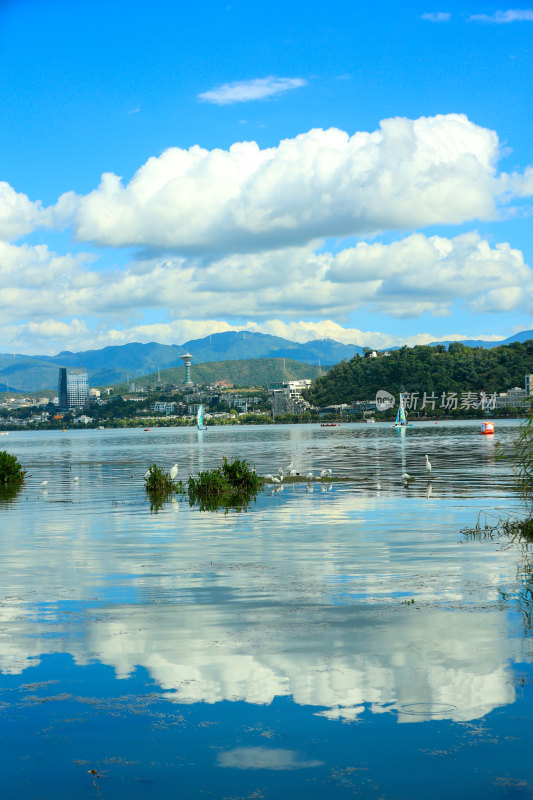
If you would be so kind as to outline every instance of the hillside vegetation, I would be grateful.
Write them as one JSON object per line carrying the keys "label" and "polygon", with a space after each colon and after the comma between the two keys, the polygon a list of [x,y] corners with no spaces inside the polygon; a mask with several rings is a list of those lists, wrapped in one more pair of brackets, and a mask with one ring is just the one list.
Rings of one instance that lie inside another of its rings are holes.
{"label": "hillside vegetation", "polygon": [[[316,366],[282,358],[260,358],[238,361],[225,361],[192,365],[191,378],[194,383],[202,383],[211,384],[219,380],[227,380],[237,386],[265,385],[271,382],[275,382],[307,378],[314,379],[325,371]],[[135,386],[140,387],[154,386],[158,384],[183,384],[186,376],[184,366],[160,370],[159,381],[156,373],[135,378]],[[126,390],[126,385],[116,386],[116,391]]]}
{"label": "hillside vegetation", "polygon": [[326,375],[317,379],[307,395],[312,404],[321,406],[374,398],[378,390],[385,390],[395,394],[401,391],[412,392],[458,392],[469,391],[502,392],[515,386],[524,387],[524,374],[533,373],[533,339],[522,343],[515,343],[490,349],[471,348],[459,343],[452,343],[447,351],[444,346],[427,346],[403,347],[387,356],[381,355],[375,358],[357,355],[332,367]]}

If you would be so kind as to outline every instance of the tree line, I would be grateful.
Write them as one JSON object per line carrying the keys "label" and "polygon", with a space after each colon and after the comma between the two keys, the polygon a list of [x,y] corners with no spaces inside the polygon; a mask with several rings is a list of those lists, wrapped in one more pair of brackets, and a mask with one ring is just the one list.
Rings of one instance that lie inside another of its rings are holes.
{"label": "tree line", "polygon": [[524,387],[524,375],[533,373],[533,339],[522,343],[514,343],[489,349],[468,347],[460,343],[452,343],[447,350],[444,345],[405,347],[373,357],[368,352],[343,361],[331,368],[327,374],[315,380],[306,397],[313,405],[324,406],[373,399],[379,390],[385,390],[396,395],[400,392],[487,392],[503,392],[515,386]]}

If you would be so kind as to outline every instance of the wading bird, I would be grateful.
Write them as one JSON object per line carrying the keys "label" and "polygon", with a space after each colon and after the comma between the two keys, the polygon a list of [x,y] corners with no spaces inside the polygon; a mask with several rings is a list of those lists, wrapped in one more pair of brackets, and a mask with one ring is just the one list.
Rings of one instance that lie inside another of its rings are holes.
{"label": "wading bird", "polygon": [[430,475],[432,471],[432,466],[430,462],[427,454],[425,455],[426,463],[426,470]]}
{"label": "wading bird", "polygon": [[178,463],[174,463],[174,464],[170,470],[170,476],[171,480],[173,480],[177,477],[178,473]]}

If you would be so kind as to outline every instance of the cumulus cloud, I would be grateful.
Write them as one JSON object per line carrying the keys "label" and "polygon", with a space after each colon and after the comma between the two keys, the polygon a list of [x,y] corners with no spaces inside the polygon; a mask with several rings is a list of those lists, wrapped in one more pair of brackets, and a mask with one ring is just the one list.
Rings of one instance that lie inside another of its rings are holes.
{"label": "cumulus cloud", "polygon": [[491,15],[485,14],[476,14],[469,17],[470,21],[490,23],[503,24],[514,22],[529,21],[533,21],[533,10],[529,9],[510,9],[512,10],[498,11]]}
{"label": "cumulus cloud", "polygon": [[[378,311],[398,318],[447,315],[460,303],[474,312],[528,311],[533,297],[533,273],[520,252],[506,243],[491,245],[475,232],[452,238],[414,234],[391,244],[365,243],[333,253],[319,251],[318,245],[206,259],[177,257],[136,261],[123,269],[110,270],[92,269],[89,256],[59,256],[42,246],[0,244],[0,312],[4,328],[0,328],[0,351],[51,352],[67,338],[71,350],[137,341],[181,342],[218,331],[244,327],[303,342],[315,338],[331,338],[348,343],[386,347],[397,344],[399,338],[343,326],[358,309]],[[434,341],[436,335],[425,333],[407,340],[410,344]],[[157,322],[145,321],[147,314],[160,316]],[[444,338],[465,338],[465,334],[448,335]]]}
{"label": "cumulus cloud", "polygon": [[17,192],[5,181],[0,181],[0,240],[7,242],[18,239],[30,233],[39,227],[54,228],[61,228],[69,224],[75,209],[76,195],[72,192],[65,193],[54,206],[44,207],[40,201],[31,201],[25,194]]}
{"label": "cumulus cloud", "polygon": [[429,12],[421,15],[422,19],[427,21],[439,23],[446,22],[450,21],[451,15],[449,12]]}
{"label": "cumulus cloud", "polygon": [[359,132],[351,136],[339,129],[316,129],[281,142],[277,147],[262,149],[254,142],[238,142],[226,150],[216,149],[211,151],[195,146],[187,150],[172,147],[157,158],[150,158],[125,186],[116,174],[105,173],[98,188],[85,196],[60,201],[72,208],[77,239],[109,246],[138,246],[192,254],[215,252],[249,252],[304,244],[316,238],[368,234],[386,230],[407,230],[433,224],[452,224],[475,218],[491,219],[496,215],[495,201],[501,189],[496,171],[499,149],[497,133],[473,124],[464,115],[452,114],[414,120],[399,118],[384,120],[376,132]]}
{"label": "cumulus cloud", "polygon": [[6,181],[0,181],[0,239],[11,241],[32,232],[43,220],[43,210],[41,202],[32,202],[25,194],[17,193]]}
{"label": "cumulus cloud", "polygon": [[[511,248],[508,243],[498,244],[493,248],[474,231],[451,239],[436,236],[428,238],[420,234],[414,234],[390,245],[361,243],[354,248],[346,249],[334,258],[327,275],[331,280],[349,283],[356,281],[365,282],[378,275],[382,283],[374,295],[377,308],[401,317],[418,315],[426,311],[438,314],[446,313],[452,303],[461,298],[473,309],[481,308],[488,288],[494,293],[508,292],[511,287],[520,286],[525,290],[533,285],[533,273],[525,263],[521,251]],[[524,306],[523,298],[513,293],[513,308]]]}
{"label": "cumulus cloud", "polygon": [[283,93],[287,91],[305,86],[307,82],[301,78],[280,78],[273,76],[263,78],[227,83],[199,94],[198,98],[202,101],[219,105],[225,105],[262,99]]}

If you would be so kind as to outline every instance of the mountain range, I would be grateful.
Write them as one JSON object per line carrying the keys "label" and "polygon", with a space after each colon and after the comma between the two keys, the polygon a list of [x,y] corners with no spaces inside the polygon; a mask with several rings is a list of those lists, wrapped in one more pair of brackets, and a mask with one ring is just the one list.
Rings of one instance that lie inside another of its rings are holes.
{"label": "mountain range", "polygon": [[[193,380],[194,376],[194,364],[232,360],[271,358],[286,358],[307,364],[327,366],[363,353],[364,348],[354,344],[343,344],[331,339],[319,339],[301,343],[263,333],[242,331],[231,331],[214,334],[200,339],[190,340],[181,345],[165,345],[154,342],[148,343],[133,343],[80,352],[63,351],[54,356],[31,356],[15,354],[0,354],[0,390],[26,392],[54,389],[57,385],[59,367],[83,368],[88,371],[90,385],[97,386],[117,384],[164,369],[182,366],[181,355],[189,351],[193,357]],[[533,330],[520,332],[502,341],[464,340],[463,345],[490,348],[498,345],[525,341],[533,338]],[[450,342],[434,342],[433,344],[450,344]]]}

